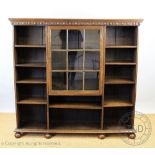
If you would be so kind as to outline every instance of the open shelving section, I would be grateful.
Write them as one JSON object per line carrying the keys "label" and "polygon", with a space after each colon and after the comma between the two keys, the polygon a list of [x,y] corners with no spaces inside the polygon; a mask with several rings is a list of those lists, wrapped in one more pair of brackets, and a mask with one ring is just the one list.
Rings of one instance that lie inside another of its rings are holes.
{"label": "open shelving section", "polygon": [[43,26],[20,26],[20,25],[14,27],[14,56],[15,75],[16,97],[16,104],[17,118],[18,116],[17,123],[17,128],[24,130],[31,129],[47,129],[47,98],[46,71],[46,42],[45,27]]}
{"label": "open shelving section", "polygon": [[[136,93],[137,65],[138,37],[138,27],[142,21],[141,19],[108,20],[54,19],[9,19],[14,27],[14,59],[16,102],[16,108],[17,126],[15,136],[17,138],[21,137],[22,133],[44,133],[46,138],[50,138],[53,134],[60,133],[86,133],[99,134],[99,138],[103,139],[105,134],[116,133],[128,134],[130,139],[135,137],[134,124],[134,117]],[[123,122],[120,121],[128,114],[130,114],[127,120]]]}
{"label": "open shelving section", "polygon": [[134,113],[135,99],[136,84],[137,62],[137,49],[138,43],[137,45],[138,28],[134,26],[109,26],[107,27],[106,28],[106,39],[105,62],[105,78],[104,85],[105,83],[104,90],[104,119],[103,123],[104,129],[115,129],[117,125],[120,129],[122,127],[128,129],[129,129],[129,127],[133,128],[134,120],[133,115],[130,117],[128,122],[124,126],[120,126],[119,122],[124,115],[128,113]]}

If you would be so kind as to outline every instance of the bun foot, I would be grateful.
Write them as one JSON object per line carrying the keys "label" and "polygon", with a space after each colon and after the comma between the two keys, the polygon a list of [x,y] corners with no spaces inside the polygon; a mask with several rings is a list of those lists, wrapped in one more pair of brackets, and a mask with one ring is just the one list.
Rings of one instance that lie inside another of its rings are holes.
{"label": "bun foot", "polygon": [[49,139],[53,136],[52,135],[47,133],[46,135],[45,133],[45,138],[48,139]]}
{"label": "bun foot", "polygon": [[100,139],[104,139],[105,138],[105,134],[101,134],[97,137]]}
{"label": "bun foot", "polygon": [[20,138],[22,134],[18,132],[15,133],[15,138]]}
{"label": "bun foot", "polygon": [[131,139],[135,139],[136,138],[136,134],[134,133],[132,133],[127,136]]}

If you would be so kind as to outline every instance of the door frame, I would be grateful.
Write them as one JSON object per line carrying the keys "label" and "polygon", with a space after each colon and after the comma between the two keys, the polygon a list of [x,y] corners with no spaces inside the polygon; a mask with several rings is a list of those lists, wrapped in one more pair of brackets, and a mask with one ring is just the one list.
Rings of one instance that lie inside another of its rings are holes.
{"label": "door frame", "polygon": [[[82,95],[83,96],[93,95],[94,96],[102,95],[103,94],[104,84],[105,65],[105,61],[104,63],[105,57],[104,59],[105,55],[105,26],[48,26],[47,29],[47,49],[47,53],[46,51],[47,57],[46,56],[47,62],[47,67],[46,71],[47,79],[48,95],[60,95],[78,96]],[[99,79],[99,90],[53,90],[51,89],[52,85],[52,81],[51,79],[52,75],[51,58],[52,60],[51,38],[51,30],[62,30],[65,29],[71,30],[75,29],[77,30],[84,29],[96,29],[100,30],[100,67],[99,72],[100,74]]]}

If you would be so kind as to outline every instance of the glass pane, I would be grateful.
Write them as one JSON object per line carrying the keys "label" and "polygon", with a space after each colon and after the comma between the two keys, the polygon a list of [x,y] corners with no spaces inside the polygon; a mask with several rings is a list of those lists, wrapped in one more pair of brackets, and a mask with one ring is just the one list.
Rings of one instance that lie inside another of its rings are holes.
{"label": "glass pane", "polygon": [[85,82],[84,89],[87,90],[98,90],[99,88],[99,72],[85,72],[85,79],[84,77],[85,81],[84,84]]}
{"label": "glass pane", "polygon": [[82,70],[83,68],[83,52],[78,52],[74,51],[72,52],[68,52],[68,69],[71,70]]}
{"label": "glass pane", "polygon": [[85,33],[85,48],[88,49],[99,49],[100,47],[100,31],[98,30],[86,30]]}
{"label": "glass pane", "polygon": [[57,52],[53,51],[52,54],[52,70],[62,70],[66,69],[66,52]]}
{"label": "glass pane", "polygon": [[55,90],[66,90],[66,72],[52,72],[52,89]]}
{"label": "glass pane", "polygon": [[68,30],[68,49],[82,49],[83,47],[83,30]]}
{"label": "glass pane", "polygon": [[67,41],[66,37],[67,39],[66,34],[66,30],[52,30],[51,35],[52,49],[66,49],[66,39]]}
{"label": "glass pane", "polygon": [[87,51],[89,52],[85,52],[85,69],[88,70],[99,70],[100,64],[100,53],[98,51],[92,52],[94,51]]}
{"label": "glass pane", "polygon": [[69,72],[68,75],[68,89],[71,90],[82,90],[83,88],[83,73],[81,72]]}

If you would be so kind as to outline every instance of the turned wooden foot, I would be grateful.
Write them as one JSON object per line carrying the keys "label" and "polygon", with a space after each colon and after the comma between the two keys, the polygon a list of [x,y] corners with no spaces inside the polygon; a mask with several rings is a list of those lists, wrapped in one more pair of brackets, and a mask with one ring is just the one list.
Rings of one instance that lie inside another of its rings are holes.
{"label": "turned wooden foot", "polygon": [[135,139],[136,138],[136,134],[134,133],[132,133],[127,136],[131,139]]}
{"label": "turned wooden foot", "polygon": [[47,133],[46,135],[45,133],[45,138],[48,139],[49,139],[53,136],[52,135]]}
{"label": "turned wooden foot", "polygon": [[19,132],[16,132],[15,134],[15,138],[19,138],[23,135]]}
{"label": "turned wooden foot", "polygon": [[97,137],[100,139],[104,139],[105,138],[105,134],[101,134]]}

